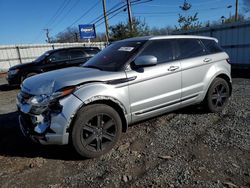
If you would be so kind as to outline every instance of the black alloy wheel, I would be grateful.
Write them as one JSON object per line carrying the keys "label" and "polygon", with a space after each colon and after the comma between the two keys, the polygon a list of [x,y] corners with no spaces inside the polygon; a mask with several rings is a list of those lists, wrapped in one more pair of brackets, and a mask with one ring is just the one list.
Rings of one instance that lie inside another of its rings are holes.
{"label": "black alloy wheel", "polygon": [[116,130],[115,123],[112,117],[111,117],[107,114],[97,114],[90,118],[84,126],[82,126],[82,131],[81,129],[82,134],[81,139],[81,143],[86,146],[90,150],[95,152],[96,151],[103,151],[109,144],[113,142],[115,138]]}
{"label": "black alloy wheel", "polygon": [[221,78],[216,78],[212,83],[208,91],[207,95],[205,99],[205,103],[207,108],[210,112],[219,112],[223,110],[227,103],[229,99],[230,95],[230,90],[229,85],[226,80],[225,80]]}
{"label": "black alloy wheel", "polygon": [[104,104],[92,104],[94,105],[89,105],[82,108],[78,113],[75,121],[73,127],[71,137],[72,143],[76,151],[81,155],[88,158],[93,158],[98,157],[106,153],[112,149],[120,138],[122,131],[122,124],[121,119],[119,115],[116,110],[109,106]]}

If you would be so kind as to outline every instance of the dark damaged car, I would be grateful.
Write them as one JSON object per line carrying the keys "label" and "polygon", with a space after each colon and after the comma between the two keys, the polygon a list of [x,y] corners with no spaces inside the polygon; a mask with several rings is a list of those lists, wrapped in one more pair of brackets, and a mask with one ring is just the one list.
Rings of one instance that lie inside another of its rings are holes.
{"label": "dark damaged car", "polygon": [[75,66],[79,66],[81,64],[85,63],[88,59],[92,57],[100,51],[99,48],[95,47],[76,47],[72,48],[64,48],[52,50],[46,52],[31,63],[26,63],[17,65],[10,68],[7,75],[7,78],[9,85],[17,85],[21,84],[22,81],[27,78],[38,74],[58,69]]}

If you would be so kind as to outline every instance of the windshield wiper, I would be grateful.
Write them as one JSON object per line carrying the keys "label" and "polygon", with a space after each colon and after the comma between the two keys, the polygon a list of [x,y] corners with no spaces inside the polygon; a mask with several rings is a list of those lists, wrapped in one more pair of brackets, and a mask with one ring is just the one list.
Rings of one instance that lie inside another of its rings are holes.
{"label": "windshield wiper", "polygon": [[100,70],[104,70],[103,69],[97,66],[93,65],[85,65],[82,67],[88,68],[92,68]]}

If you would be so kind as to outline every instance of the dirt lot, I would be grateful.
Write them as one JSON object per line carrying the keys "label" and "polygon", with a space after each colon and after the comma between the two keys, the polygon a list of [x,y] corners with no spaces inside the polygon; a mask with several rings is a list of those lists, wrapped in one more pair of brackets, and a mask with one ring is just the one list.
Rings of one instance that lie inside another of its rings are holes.
{"label": "dirt lot", "polygon": [[209,114],[194,107],[178,111],[134,125],[124,134],[117,147],[108,154],[97,159],[80,159],[68,146],[40,146],[32,143],[25,139],[19,131],[15,103],[15,99],[18,89],[7,87],[4,79],[0,77],[0,187],[49,187],[53,188],[60,187],[233,187],[250,187],[250,79],[234,78],[233,93],[230,102],[226,109],[221,114]]}

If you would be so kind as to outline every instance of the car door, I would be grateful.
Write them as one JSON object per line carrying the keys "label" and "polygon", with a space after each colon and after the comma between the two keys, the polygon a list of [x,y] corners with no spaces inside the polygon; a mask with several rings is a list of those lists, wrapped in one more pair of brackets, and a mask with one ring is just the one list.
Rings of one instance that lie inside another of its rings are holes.
{"label": "car door", "polygon": [[45,72],[47,71],[56,70],[54,69],[59,69],[67,67],[67,64],[69,60],[68,51],[66,50],[59,50],[54,52],[50,55],[48,57],[43,67],[43,69]]}
{"label": "car door", "polygon": [[88,55],[88,54],[82,50],[80,49],[71,49],[70,51],[69,49],[69,54],[70,60],[67,65],[68,67],[73,66],[79,66],[81,64],[85,63],[88,58],[87,59]]}
{"label": "car door", "polygon": [[207,72],[208,71],[210,67],[212,62],[210,58],[206,55],[206,51],[203,45],[199,39],[177,39],[176,41],[177,43],[176,58],[180,60],[181,65],[182,69],[182,104],[186,104],[194,102],[204,90],[204,84],[203,82]]}
{"label": "car door", "polygon": [[130,81],[129,88],[130,104],[130,108],[132,115],[132,121],[136,121],[150,117],[165,112],[169,109],[177,108],[179,104],[181,96],[181,69],[179,61],[174,61],[173,40],[154,40],[148,42],[147,46],[143,49],[139,56],[151,55],[157,57],[157,65],[148,67],[137,68],[133,68],[133,62],[131,65],[131,69],[126,71],[127,77],[130,78],[134,78],[134,80]]}

